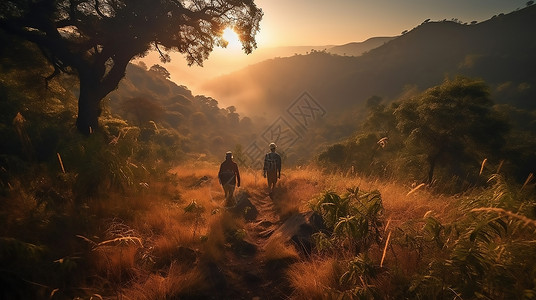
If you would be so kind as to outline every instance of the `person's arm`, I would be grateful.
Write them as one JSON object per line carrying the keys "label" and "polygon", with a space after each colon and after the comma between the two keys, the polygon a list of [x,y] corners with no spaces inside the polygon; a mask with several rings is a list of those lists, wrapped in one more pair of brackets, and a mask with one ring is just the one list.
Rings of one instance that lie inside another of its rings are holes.
{"label": "person's arm", "polygon": [[281,174],[281,158],[278,154],[277,159],[277,161],[276,161],[278,173],[278,178],[280,178]]}
{"label": "person's arm", "polygon": [[268,158],[268,154],[266,154],[264,160],[263,173],[263,177],[266,177],[267,168]]}
{"label": "person's arm", "polygon": [[237,183],[237,187],[240,187],[240,175],[238,167],[236,163],[235,164],[235,171]]}
{"label": "person's arm", "polygon": [[223,164],[221,164],[219,170],[218,174],[218,178],[220,185],[222,184],[221,177],[222,168]]}

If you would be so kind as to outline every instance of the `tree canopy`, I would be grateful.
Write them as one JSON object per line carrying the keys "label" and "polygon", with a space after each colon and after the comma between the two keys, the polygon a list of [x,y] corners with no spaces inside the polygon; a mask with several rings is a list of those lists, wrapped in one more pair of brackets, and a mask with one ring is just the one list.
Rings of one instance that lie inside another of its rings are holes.
{"label": "tree canopy", "polygon": [[426,156],[429,166],[427,180],[428,184],[432,181],[436,163],[461,160],[468,156],[495,152],[502,147],[507,126],[492,110],[493,103],[489,96],[487,85],[482,81],[459,77],[453,80],[446,79],[441,85],[429,89],[420,95],[408,101],[404,101],[394,112],[397,122],[397,127],[406,137],[406,143],[411,146],[415,146],[416,151]]}
{"label": "tree canopy", "polygon": [[[510,130],[507,114],[496,106],[490,97],[488,85],[482,80],[463,77],[457,77],[452,79],[447,78],[441,84],[390,103],[383,103],[379,97],[371,97],[367,103],[370,112],[360,131],[346,141],[332,146],[319,155],[320,163],[327,166],[355,167],[358,172],[389,177],[395,176],[411,182],[438,183],[446,188],[456,189],[476,183],[478,179],[478,167],[485,158],[498,163],[507,158]],[[516,151],[517,156],[527,151]],[[516,163],[517,168],[521,165]]]}
{"label": "tree canopy", "polygon": [[252,0],[225,0],[218,1],[196,0],[5,0],[0,3],[0,29],[36,44],[46,58],[54,66],[55,72],[48,77],[46,82],[62,72],[76,74],[80,82],[77,127],[80,132],[87,134],[98,127],[98,118],[101,112],[100,105],[102,99],[116,87],[125,74],[126,67],[133,58],[145,55],[150,50],[157,49],[163,62],[169,61],[169,51],[177,51],[185,55],[188,64],[203,64],[215,46],[226,46],[227,42],[222,37],[223,29],[232,26],[240,38],[245,52],[250,53],[256,46],[255,38],[263,13]]}

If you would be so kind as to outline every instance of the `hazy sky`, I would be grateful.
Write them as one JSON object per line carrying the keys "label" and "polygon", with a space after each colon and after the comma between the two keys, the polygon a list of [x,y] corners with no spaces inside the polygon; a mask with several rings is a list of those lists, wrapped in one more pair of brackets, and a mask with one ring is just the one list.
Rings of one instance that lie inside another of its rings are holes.
{"label": "hazy sky", "polygon": [[[179,84],[185,85],[195,93],[203,93],[201,86],[205,80],[237,70],[254,63],[277,56],[292,56],[296,49],[272,49],[272,47],[289,46],[307,46],[301,53],[310,50],[312,46],[340,45],[352,42],[360,42],[372,37],[385,36],[399,36],[403,30],[410,30],[428,19],[435,21],[456,18],[462,22],[483,21],[501,13],[509,13],[519,8],[525,7],[528,0],[366,0],[336,0],[332,1],[308,0],[254,0],[264,11],[260,34],[257,35],[258,47],[251,55],[245,55],[241,50],[237,40],[233,41],[233,37],[228,38],[230,43],[227,49],[216,48],[202,67],[196,66],[188,67],[181,54],[171,53],[172,61],[163,65],[171,74],[171,79]],[[160,64],[156,52],[143,59],[147,65]]]}
{"label": "hazy sky", "polygon": [[256,0],[257,5],[263,9],[264,15],[259,36],[259,46],[317,45],[340,44],[357,41],[361,41],[374,36],[397,36],[404,30],[409,30],[416,26],[426,19],[439,20],[457,18],[463,22],[482,21],[500,13],[508,13],[518,8],[524,8],[527,1],[507,0],[341,0],[328,1],[313,0]]}

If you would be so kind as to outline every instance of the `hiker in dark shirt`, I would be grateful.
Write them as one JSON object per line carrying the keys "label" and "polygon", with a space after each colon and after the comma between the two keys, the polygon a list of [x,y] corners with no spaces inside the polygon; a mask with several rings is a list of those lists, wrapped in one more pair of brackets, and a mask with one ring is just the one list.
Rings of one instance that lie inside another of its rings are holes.
{"label": "hiker in dark shirt", "polygon": [[225,194],[225,206],[231,206],[235,205],[234,192],[235,186],[240,187],[240,176],[237,164],[233,160],[232,152],[228,151],[226,154],[226,158],[224,162],[220,166],[219,172],[218,174],[219,182],[222,186]]}
{"label": "hiker in dark shirt", "polygon": [[267,177],[268,187],[270,191],[270,197],[273,192],[278,179],[280,178],[281,172],[281,158],[279,154],[275,152],[276,148],[277,148],[275,143],[270,143],[269,147],[271,151],[265,155],[263,171],[263,175],[266,179]]}

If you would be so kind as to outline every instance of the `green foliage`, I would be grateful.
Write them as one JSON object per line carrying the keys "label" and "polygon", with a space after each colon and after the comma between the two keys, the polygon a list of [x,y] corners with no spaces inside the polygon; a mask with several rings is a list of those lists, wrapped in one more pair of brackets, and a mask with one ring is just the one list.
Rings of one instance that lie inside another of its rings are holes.
{"label": "green foliage", "polygon": [[[57,178],[44,180],[51,185],[46,193],[42,193],[37,197],[50,208],[54,198],[69,198],[74,194],[78,204],[86,202],[87,198],[103,198],[113,191],[127,192],[139,190],[148,186],[149,179],[164,175],[171,164],[182,159],[187,148],[186,138],[163,122],[155,123],[158,119],[158,110],[145,109],[136,120],[139,126],[133,126],[113,113],[108,107],[104,107],[101,119],[101,130],[97,131],[86,139],[74,132],[72,125],[76,117],[77,101],[75,95],[77,81],[68,76],[57,76],[46,85],[43,79],[53,71],[45,62],[38,49],[30,44],[15,39],[2,33],[0,38],[13,46],[4,50],[1,57],[0,90],[3,96],[0,105],[3,109],[0,113],[0,132],[5,140],[0,147],[0,191],[5,194],[9,192],[9,186],[18,181],[33,182],[37,176]],[[52,191],[62,194],[60,197],[43,197]],[[175,90],[187,95],[189,91],[175,85]],[[149,107],[160,107],[157,101],[154,105]],[[150,73],[144,70],[139,76]]]}
{"label": "green foliage", "polygon": [[0,240],[0,261],[2,261],[2,265],[12,264],[14,260],[19,262],[26,261],[26,263],[33,263],[40,260],[46,250],[46,247],[20,241],[14,238],[10,238],[2,237]]}
{"label": "green foliage", "polygon": [[392,172],[385,167],[387,167],[385,159],[388,150],[384,147],[391,142],[384,136],[380,136],[374,133],[368,134],[362,134],[350,139],[346,142],[332,145],[319,155],[318,159],[321,164],[327,167],[334,167],[343,169],[344,172],[349,170],[344,168],[352,168],[357,172],[368,175],[388,175]]}
{"label": "green foliage", "polygon": [[120,156],[115,150],[114,146],[107,145],[103,136],[99,134],[94,134],[92,136],[73,141],[74,142],[69,148],[65,149],[64,158],[64,164],[68,167],[67,170],[76,174],[76,181],[74,189],[78,197],[95,197],[106,193],[113,189],[125,191],[134,186],[134,168],[125,158]]}
{"label": "green foliage", "polygon": [[0,237],[0,265],[2,266],[0,270],[0,284],[2,297],[13,298],[24,298],[31,297],[37,293],[35,286],[31,286],[26,282],[33,279],[36,268],[42,267],[46,265],[45,261],[46,255],[49,249],[45,246],[24,242],[15,238]]}
{"label": "green foliage", "polygon": [[[226,151],[230,150],[237,145],[250,143],[250,137],[261,129],[256,127],[249,119],[240,117],[234,107],[220,108],[217,100],[204,96],[194,96],[191,91],[168,80],[154,72],[148,72],[142,67],[131,64],[127,69],[127,74],[120,84],[118,89],[110,94],[109,109],[109,115],[126,121],[130,124],[136,124],[140,129],[140,141],[162,146],[148,148],[144,146],[143,153],[149,155],[153,152],[157,153],[159,158],[167,162],[171,161],[184,160],[187,152],[191,155],[203,154],[210,158],[220,160]],[[249,120],[248,126],[239,125],[241,120]],[[105,114],[105,119],[111,118]]]}
{"label": "green foliage", "polygon": [[492,299],[530,299],[536,287],[533,275],[536,268],[536,256],[535,237],[536,221],[520,214],[530,212],[523,207],[534,206],[536,199],[511,191],[511,187],[499,176],[494,176],[491,180],[496,181],[493,187],[478,195],[462,199],[460,217],[451,223],[442,223],[429,213],[419,222],[424,225],[420,229],[412,230],[407,228],[417,225],[408,223],[396,231],[393,243],[419,253],[422,268],[418,274],[414,274],[412,281],[407,291],[415,298],[426,299],[460,298],[467,299],[481,298]]}
{"label": "green foliage", "polygon": [[381,272],[380,268],[372,262],[372,261],[365,253],[361,253],[348,262],[348,270],[341,275],[339,282],[342,287],[350,287],[349,289],[344,291],[341,295],[348,295],[352,299],[380,299],[378,287],[371,283]]}
{"label": "green foliage", "polygon": [[[46,85],[44,79],[54,71],[46,64],[38,49],[30,44],[6,37],[0,32],[0,131],[3,141],[0,145],[0,240],[0,298],[19,299],[71,298],[86,294],[77,287],[85,286],[92,267],[88,265],[96,251],[85,253],[75,235],[94,236],[100,234],[102,220],[109,218],[135,218],[132,195],[155,188],[154,181],[167,180],[167,171],[185,156],[192,137],[173,129],[156,110],[150,112],[154,120],[142,114],[135,126],[105,105],[100,119],[101,129],[86,137],[79,134],[73,126],[76,117],[77,101],[75,96],[77,80],[65,75],[57,76]],[[132,235],[109,236],[108,242],[97,247],[102,255],[110,248],[120,254],[124,245],[138,242]],[[185,107],[184,114],[202,110],[191,102],[193,98],[187,89],[174,85],[179,90],[190,98],[178,99],[174,102]],[[114,283],[101,278],[90,284],[96,286]],[[225,118],[224,110],[219,109],[216,102],[215,115]],[[124,285],[124,277],[113,284]],[[107,256],[107,263],[111,264],[115,258]],[[194,219],[199,225],[201,220],[195,213]],[[190,125],[186,123],[180,129],[185,129]]]}
{"label": "green foliage", "polygon": [[428,167],[428,183],[432,182],[436,165],[450,165],[455,168],[457,163],[472,159],[497,155],[504,142],[504,136],[507,128],[505,122],[495,115],[492,109],[492,102],[489,97],[488,89],[484,82],[458,77],[453,80],[447,79],[439,86],[430,89],[415,98],[402,102],[394,112],[397,122],[397,127],[405,138],[409,149],[416,154],[424,154]]}
{"label": "green foliage", "polygon": [[328,163],[338,165],[343,165],[344,162],[347,155],[345,152],[345,145],[341,144],[336,144],[329,146],[324,152],[320,154],[319,158],[318,158],[320,162],[324,163]]}
{"label": "green foliage", "polygon": [[[508,114],[519,117],[522,112],[503,106],[494,106],[489,94],[489,87],[482,80],[457,77],[453,79],[445,79],[443,83],[420,93],[387,105],[382,103],[379,97],[369,99],[369,116],[363,124],[361,131],[347,141],[330,146],[318,156],[319,163],[326,167],[347,170],[353,167],[359,174],[401,179],[407,182],[426,182],[433,185],[438,191],[459,192],[469,187],[484,183],[478,175],[478,168],[485,157],[488,161],[487,170],[498,167],[501,160],[506,161],[505,166],[508,171],[515,174],[524,174],[523,181],[534,167],[534,153],[528,150],[534,142],[533,135],[525,131],[518,124],[514,127],[516,135],[509,135]],[[529,123],[535,118],[532,114],[524,113],[523,118]],[[525,138],[519,137],[522,132]]]}
{"label": "green foliage", "polygon": [[330,191],[325,193],[325,194],[315,201],[311,203],[313,211],[321,214],[323,218],[324,222],[328,228],[332,229],[341,217],[349,215],[349,198],[345,197],[341,197],[334,192]]}
{"label": "green foliage", "polygon": [[[133,2],[127,1],[108,1],[94,5],[92,1],[83,1],[74,6],[61,2],[42,2],[5,0],[0,11],[0,30],[33,43],[42,51],[43,56],[55,71],[47,79],[61,73],[76,74],[80,84],[76,126],[79,131],[87,135],[99,128],[100,105],[103,98],[115,89],[124,76],[127,65],[133,58],[147,54],[153,47],[157,48],[164,62],[170,61],[168,51],[176,51],[184,54],[189,64],[202,64],[214,47],[227,45],[221,34],[225,27],[233,26],[235,31],[239,32],[244,51],[249,54],[256,46],[255,38],[263,12],[251,1],[196,2],[195,6],[173,1],[158,2],[146,1]],[[151,71],[165,78],[164,68],[152,67]],[[94,52],[87,49],[99,49]]]}
{"label": "green foliage", "polygon": [[315,250],[321,253],[333,254],[344,257],[349,256],[347,269],[342,274],[339,279],[340,290],[336,292],[340,299],[370,299],[379,297],[379,291],[373,282],[383,270],[368,257],[368,253],[373,243],[380,244],[382,239],[383,213],[382,197],[378,191],[364,192],[356,188],[347,188],[347,194],[340,196],[334,192],[327,192],[311,202],[311,206],[314,211],[321,215],[328,230],[327,232],[318,232],[313,235]]}
{"label": "green foliage", "polygon": [[329,236],[325,233],[317,233],[314,237],[317,250],[321,252],[328,251],[330,246],[341,247],[356,253],[368,250],[373,242],[379,243],[381,239],[381,229],[383,225],[382,217],[383,209],[381,196],[378,191],[368,192],[363,192],[356,188],[348,190],[347,194],[341,197],[336,192],[327,192],[315,200],[311,201],[311,206],[314,211],[322,216],[325,224],[329,231]]}
{"label": "green foliage", "polygon": [[335,249],[334,242],[330,237],[329,235],[323,232],[317,232],[312,235],[312,239],[314,243],[316,251],[320,253],[327,253],[332,252],[333,249]]}
{"label": "green foliage", "polygon": [[429,241],[434,241],[440,249],[444,247],[444,242],[442,238],[442,231],[444,230],[444,226],[440,223],[440,221],[435,218],[430,214],[430,215],[424,217],[424,221],[425,223],[422,229],[424,231],[425,235],[425,239]]}

